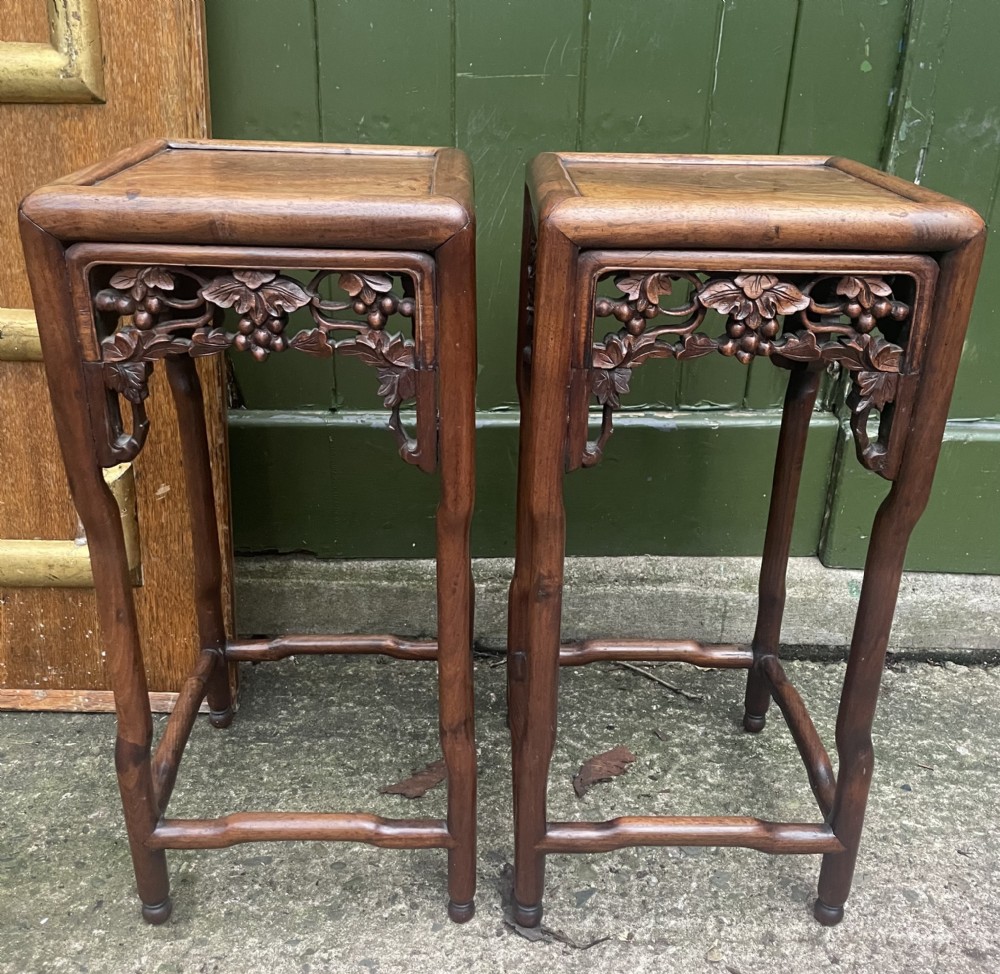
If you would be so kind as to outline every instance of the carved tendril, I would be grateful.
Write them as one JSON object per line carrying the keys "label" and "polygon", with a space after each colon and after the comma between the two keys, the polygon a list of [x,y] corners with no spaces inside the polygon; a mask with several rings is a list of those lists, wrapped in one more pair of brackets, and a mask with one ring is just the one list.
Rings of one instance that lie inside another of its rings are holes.
{"label": "carved tendril", "polygon": [[[364,271],[339,272],[336,282],[348,300],[326,300],[319,291],[323,282],[336,272],[318,271],[306,285],[273,269],[234,269],[208,276],[190,268],[122,267],[111,276],[108,287],[94,295],[94,308],[117,319],[117,329],[101,342],[105,386],[128,400],[143,420],[152,361],[184,355],[195,357],[220,353],[230,348],[248,352],[259,361],[292,347],[312,356],[353,355],[377,371],[378,391],[390,413],[389,427],[399,443],[401,455],[409,462],[420,463],[420,447],[403,427],[400,412],[402,405],[417,398],[417,363],[414,340],[383,330],[391,317],[414,318],[417,308],[413,297],[395,294],[391,275]],[[316,326],[285,337],[290,313],[306,307]],[[235,334],[224,327],[224,311],[230,309],[239,315]],[[122,450],[136,454],[143,443],[134,442]],[[338,314],[348,310],[361,317],[355,320]]]}
{"label": "carved tendril", "polygon": [[[836,279],[828,275],[817,276],[800,285],[768,273],[742,274],[729,278],[675,271],[618,273],[614,283],[624,298],[597,297],[594,317],[614,317],[625,326],[593,345],[590,378],[591,392],[602,408],[601,429],[597,440],[588,444],[583,457],[584,466],[596,465],[613,430],[613,414],[628,391],[633,368],[652,358],[692,359],[718,352],[747,364],[758,356],[770,357],[779,365],[813,361],[838,362],[852,374],[852,388],[848,401],[862,464],[881,473],[891,417],[888,407],[895,398],[904,349],[870,333],[881,318],[903,323],[910,317],[910,307],[895,297],[890,283],[877,276],[848,275]],[[716,338],[699,331],[709,308],[725,315],[725,334]],[[677,306],[660,305],[660,296],[672,295],[675,281],[688,282],[690,300]],[[867,419],[873,408],[888,418],[876,444],[868,443]],[[833,293],[834,301],[818,302],[812,294],[820,286]],[[678,323],[656,324],[660,318],[681,318]],[[801,326],[790,331],[791,319]]]}

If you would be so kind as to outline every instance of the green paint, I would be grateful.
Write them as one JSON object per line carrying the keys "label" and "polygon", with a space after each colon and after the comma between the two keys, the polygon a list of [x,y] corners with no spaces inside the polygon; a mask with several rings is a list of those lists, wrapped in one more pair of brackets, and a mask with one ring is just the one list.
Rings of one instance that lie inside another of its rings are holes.
{"label": "green paint", "polygon": [[[471,154],[476,170],[479,235],[479,408],[509,411],[515,400],[513,370],[523,164],[539,150],[575,148],[623,151],[837,153],[884,167],[970,202],[999,227],[1000,66],[991,47],[1000,29],[1000,6],[980,0],[764,0],[665,5],[654,0],[514,0],[496,5],[467,0],[284,0],[213,0],[207,7],[214,133],[221,137],[459,145]],[[568,548],[572,553],[751,553],[759,550],[777,419],[787,375],[763,360],[745,368],[716,356],[693,363],[653,362],[639,370],[605,462],[567,478]],[[234,375],[247,410],[232,414],[231,440],[236,537],[241,550],[308,550],[328,556],[426,555],[432,551],[435,482],[400,463],[378,407],[374,378],[359,362],[274,356],[263,366],[234,355]],[[977,525],[995,525],[1000,448],[996,422],[951,423],[931,504],[911,544],[909,567],[1000,572],[998,541]],[[795,553],[820,552],[830,564],[858,564],[883,482],[858,467],[830,412],[815,418]],[[1000,343],[991,340],[1000,312],[1000,244],[993,229],[951,413],[955,419],[999,418]],[[480,414],[480,478],[475,540],[477,554],[510,553],[517,412]],[[841,401],[829,388],[823,395],[828,409]],[[643,406],[675,411],[654,417]]]}
{"label": "green paint", "polygon": [[[230,413],[230,434],[233,462],[232,489],[237,551],[308,551],[324,557],[427,557],[433,554],[437,482],[399,460],[383,414],[247,411]],[[648,554],[760,554],[779,418],[774,412],[628,414],[620,417],[604,460],[594,469],[576,471],[566,479],[567,551],[575,555]],[[477,557],[512,554],[517,434],[517,414],[480,413],[478,425],[478,490],[472,549]],[[815,552],[822,522],[828,469],[838,427],[832,416],[816,415],[807,453],[793,549],[797,555]]]}
{"label": "green paint", "polygon": [[[794,51],[786,94],[786,108],[780,150],[786,153],[840,154],[877,167],[880,163],[889,113],[889,93],[897,74],[908,0],[893,0],[885,5],[871,0],[832,3],[827,0],[800,0]],[[857,71],[859,54],[870,62],[872,71]]]}
{"label": "green paint", "polygon": [[[905,565],[908,570],[978,573],[996,573],[1000,564],[1000,536],[997,513],[1000,508],[1000,423],[949,423],[936,474],[933,493],[925,513],[912,534]],[[862,567],[875,511],[890,486],[884,480],[865,470],[856,461],[849,430],[841,430],[839,449],[843,452],[842,474],[820,552],[821,560],[830,567]]]}
{"label": "green paint", "polygon": [[484,4],[481,0],[455,0],[455,84],[456,144],[471,155],[476,177],[480,373],[477,399],[482,408],[508,406],[517,401],[513,383],[524,165],[540,150],[575,147],[580,101],[584,24],[579,3],[523,0]]}

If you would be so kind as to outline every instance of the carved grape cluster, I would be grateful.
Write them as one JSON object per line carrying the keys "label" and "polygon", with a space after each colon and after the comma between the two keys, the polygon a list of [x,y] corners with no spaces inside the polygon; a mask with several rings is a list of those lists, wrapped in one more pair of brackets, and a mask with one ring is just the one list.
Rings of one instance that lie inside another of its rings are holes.
{"label": "carved grape cluster", "polygon": [[122,316],[133,316],[136,327],[143,330],[151,328],[154,324],[157,316],[165,309],[169,295],[175,288],[175,279],[173,274],[162,266],[124,268],[119,270],[109,280],[110,287],[99,292],[95,297],[95,306],[99,311],[112,313]]}
{"label": "carved grape cluster", "polygon": [[[624,327],[592,346],[590,391],[604,408],[601,437],[584,452],[584,465],[596,463],[612,428],[611,412],[621,407],[621,396],[629,391],[631,370],[650,358],[692,359],[717,352],[747,364],[757,356],[770,357],[783,365],[821,360],[839,364],[852,374],[852,392],[848,401],[860,424],[871,408],[881,410],[896,398],[904,349],[871,333],[880,319],[907,320],[912,309],[895,297],[890,284],[880,277],[855,275],[815,277],[800,286],[768,273],[743,273],[730,278],[709,278],[685,271],[655,271],[646,273],[626,272],[616,275],[615,284],[625,297],[618,299],[600,296],[594,300],[594,317],[615,317]],[[726,315],[725,334],[716,338],[698,331],[709,308]],[[667,307],[659,304],[660,296],[670,295],[676,280],[685,280],[692,286],[688,303]],[[883,461],[883,446],[866,447],[864,462],[873,470]],[[828,304],[816,301],[813,292],[822,288],[837,299]],[[783,326],[790,315],[797,315],[802,326],[795,330]],[[682,319],[672,325],[652,322],[660,317]]]}

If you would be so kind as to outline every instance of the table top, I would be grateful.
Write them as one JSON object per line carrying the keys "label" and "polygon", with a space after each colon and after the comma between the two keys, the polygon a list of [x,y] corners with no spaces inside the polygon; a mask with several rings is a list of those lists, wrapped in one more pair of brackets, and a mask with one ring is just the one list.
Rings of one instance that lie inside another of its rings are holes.
{"label": "table top", "polygon": [[152,141],[129,149],[93,167],[60,179],[30,195],[21,206],[28,217],[62,240],[328,247],[433,248],[469,223],[472,214],[471,173],[466,155],[454,149],[277,143],[247,143],[206,140],[185,142]]}
{"label": "table top", "polygon": [[832,157],[794,156],[707,156],[571,153],[540,154],[529,169],[529,186],[537,212],[582,247],[620,248],[721,247],[736,249],[837,249],[934,251],[953,248],[982,231],[983,222],[972,209],[942,195],[853,162]]}

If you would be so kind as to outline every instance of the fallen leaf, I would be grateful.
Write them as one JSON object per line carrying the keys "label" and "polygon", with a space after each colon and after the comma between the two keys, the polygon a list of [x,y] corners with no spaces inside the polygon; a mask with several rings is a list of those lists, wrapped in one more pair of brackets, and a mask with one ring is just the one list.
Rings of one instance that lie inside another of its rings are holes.
{"label": "fallen leaf", "polygon": [[427,791],[443,782],[447,775],[445,763],[443,759],[429,764],[409,777],[379,790],[383,794],[398,794],[408,799],[414,799],[422,797]]}
{"label": "fallen leaf", "polygon": [[577,940],[561,931],[542,924],[536,927],[525,927],[513,921],[512,916],[513,890],[513,867],[508,863],[504,863],[500,873],[500,891],[504,925],[523,938],[532,942],[549,943],[560,943],[574,949],[585,950],[611,939],[609,935],[585,942]]}
{"label": "fallen leaf", "polygon": [[714,945],[705,953],[705,960],[711,963],[718,963],[723,960],[722,953],[718,945]]}
{"label": "fallen leaf", "polygon": [[619,746],[611,750],[594,756],[587,760],[573,778],[573,787],[578,797],[583,797],[590,788],[598,782],[607,781],[624,773],[628,766],[636,760],[636,756],[624,746]]}

